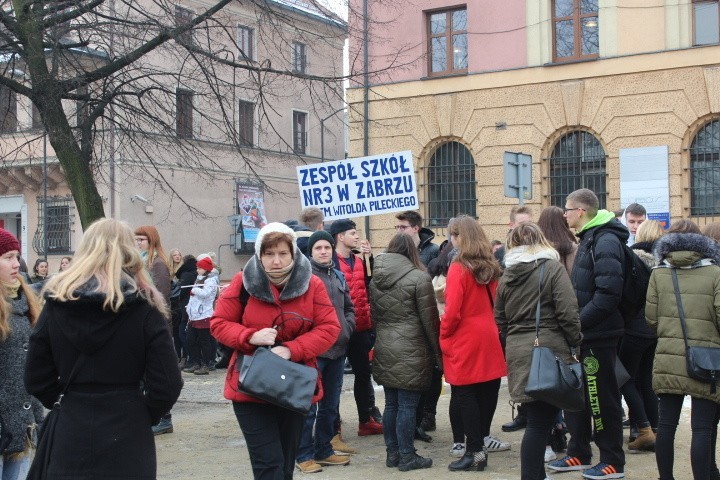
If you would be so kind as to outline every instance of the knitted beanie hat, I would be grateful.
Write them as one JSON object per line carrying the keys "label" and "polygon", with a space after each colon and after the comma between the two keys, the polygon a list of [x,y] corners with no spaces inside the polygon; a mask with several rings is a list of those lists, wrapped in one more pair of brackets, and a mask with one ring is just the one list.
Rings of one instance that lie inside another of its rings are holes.
{"label": "knitted beanie hat", "polygon": [[211,258],[209,256],[207,257],[201,258],[201,259],[197,261],[196,266],[197,268],[201,268],[207,272],[211,272],[214,268],[214,264]]}
{"label": "knitted beanie hat", "polygon": [[263,239],[268,233],[277,232],[288,234],[292,237],[292,250],[293,255],[296,248],[296,236],[293,230],[285,224],[277,222],[273,222],[262,227],[258,233],[255,243],[255,252],[258,259],[261,255],[261,247]]}
{"label": "knitted beanie hat", "polygon": [[0,256],[10,251],[16,250],[20,252],[20,244],[16,237],[8,231],[0,228]]}
{"label": "knitted beanie hat", "polygon": [[321,230],[313,233],[309,238],[307,248],[308,255],[312,256],[312,250],[315,243],[320,240],[324,240],[328,241],[334,250],[335,242],[332,236],[328,232]]}
{"label": "knitted beanie hat", "polygon": [[336,220],[330,225],[329,230],[330,235],[334,237],[338,234],[349,230],[356,229],[356,225],[355,222],[349,219],[340,219]]}

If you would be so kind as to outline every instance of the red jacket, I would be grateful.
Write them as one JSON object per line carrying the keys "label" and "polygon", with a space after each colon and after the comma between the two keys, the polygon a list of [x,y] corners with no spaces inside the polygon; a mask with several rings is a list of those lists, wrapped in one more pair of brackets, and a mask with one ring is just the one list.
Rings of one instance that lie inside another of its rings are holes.
{"label": "red jacket", "polygon": [[498,281],[493,281],[486,285],[478,284],[469,270],[457,262],[453,262],[448,270],[445,294],[446,304],[440,327],[440,343],[443,359],[444,373],[447,380],[451,385],[466,385],[494,380],[507,375],[506,364],[499,338],[499,332],[494,318],[493,305],[490,297],[494,298]]}
{"label": "red jacket", "polygon": [[[217,302],[211,322],[211,333],[221,343],[234,349],[227,372],[224,390],[225,398],[238,402],[264,402],[238,391],[237,355],[253,354],[257,347],[249,343],[251,336],[260,329],[272,327],[280,322],[275,320],[283,317],[286,321],[278,331],[277,340],[290,350],[292,361],[315,367],[317,366],[316,357],[329,349],[335,342],[340,332],[340,326],[335,309],[330,300],[323,281],[311,274],[309,260],[296,250],[296,266],[282,292],[271,284],[259,265],[258,257],[253,257],[245,268],[245,280],[242,272],[236,274],[229,286],[224,289]],[[244,313],[240,298],[240,292],[243,281],[249,296]],[[313,403],[322,398],[322,384],[319,376]],[[313,323],[300,320],[298,316],[308,319]]]}
{"label": "red jacket", "polygon": [[338,266],[344,275],[350,291],[351,299],[355,308],[356,326],[355,331],[360,332],[370,330],[372,325],[366,280],[365,267],[361,257],[353,253],[355,257],[353,268],[351,269],[350,265],[346,259],[337,254]]}

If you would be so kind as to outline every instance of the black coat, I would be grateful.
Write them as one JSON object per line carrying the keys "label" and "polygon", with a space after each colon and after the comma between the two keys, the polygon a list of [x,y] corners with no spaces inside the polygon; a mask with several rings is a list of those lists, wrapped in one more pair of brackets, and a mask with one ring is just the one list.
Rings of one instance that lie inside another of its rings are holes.
{"label": "black coat", "polygon": [[119,478],[156,479],[155,444],[151,428],[174,404],[183,386],[166,320],[157,310],[135,294],[126,294],[126,305],[117,313],[102,309],[102,296],[86,291],[76,300],[62,303],[48,298],[31,337],[25,373],[25,387],[48,408],[52,408],[82,351],[85,357],[63,400],[56,428],[48,478],[86,479]]}
{"label": "black coat", "polygon": [[577,297],[580,314],[581,327],[584,338],[584,344],[602,346],[615,345],[624,333],[624,321],[618,309],[623,289],[624,255],[623,247],[629,235],[628,230],[615,218],[608,222],[582,231],[578,234],[580,241],[572,272],[571,279]]}
{"label": "black coat", "polygon": [[194,257],[186,260],[178,270],[175,275],[179,282],[181,287],[178,305],[183,312],[189,301],[190,295],[192,289],[186,287],[194,285],[197,275],[197,261]]}

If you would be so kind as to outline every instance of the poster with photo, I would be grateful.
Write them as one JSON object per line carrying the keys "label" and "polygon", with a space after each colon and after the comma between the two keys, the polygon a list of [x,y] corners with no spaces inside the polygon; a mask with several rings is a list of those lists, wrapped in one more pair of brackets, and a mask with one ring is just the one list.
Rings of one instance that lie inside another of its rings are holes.
{"label": "poster with photo", "polygon": [[237,211],[241,218],[241,221],[238,227],[243,231],[235,233],[242,233],[244,242],[249,243],[255,242],[259,230],[268,223],[266,215],[264,200],[264,192],[262,187],[251,183],[237,182],[236,187]]}

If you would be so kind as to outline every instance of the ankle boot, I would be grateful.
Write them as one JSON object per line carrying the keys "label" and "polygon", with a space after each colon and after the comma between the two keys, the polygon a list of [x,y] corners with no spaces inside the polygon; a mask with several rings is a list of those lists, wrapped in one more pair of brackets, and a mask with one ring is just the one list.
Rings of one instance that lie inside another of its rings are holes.
{"label": "ankle boot", "polygon": [[389,451],[387,452],[386,461],[386,466],[389,468],[395,468],[399,466],[400,460],[400,455],[398,451],[391,452]]}
{"label": "ankle boot", "polygon": [[656,438],[650,426],[639,429],[636,439],[628,444],[628,450],[654,450],[655,442]]}
{"label": "ankle boot", "polygon": [[487,465],[487,453],[485,449],[477,452],[466,452],[462,458],[452,463],[448,467],[450,471],[468,471],[472,470],[483,471]]}
{"label": "ankle boot", "polygon": [[399,464],[398,467],[400,471],[404,472],[412,470],[428,468],[432,467],[432,459],[419,456],[416,452],[413,452],[409,454],[400,454]]}

